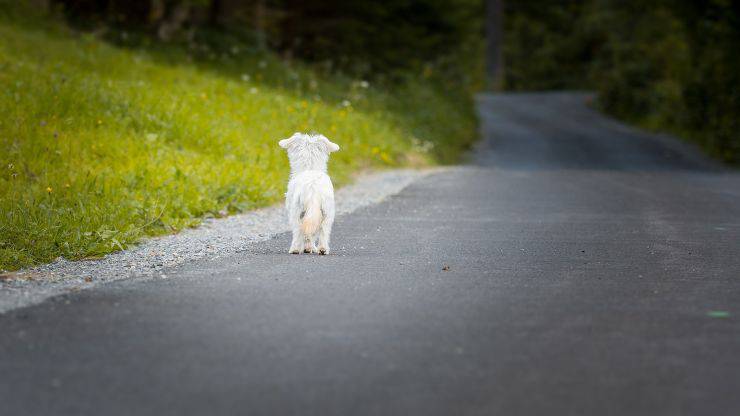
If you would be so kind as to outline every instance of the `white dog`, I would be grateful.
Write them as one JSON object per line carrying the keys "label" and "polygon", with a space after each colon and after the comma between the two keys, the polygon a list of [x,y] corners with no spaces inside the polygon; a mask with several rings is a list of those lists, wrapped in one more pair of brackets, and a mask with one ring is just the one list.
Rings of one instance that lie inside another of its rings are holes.
{"label": "white dog", "polygon": [[[290,179],[286,196],[286,208],[293,235],[289,253],[296,254],[301,252],[327,254],[329,250],[329,241],[335,213],[333,185],[327,173],[327,165],[329,154],[339,150],[339,146],[322,135],[295,133],[290,138],[279,141],[279,146],[287,150],[291,169]],[[318,232],[318,249],[314,244]]]}

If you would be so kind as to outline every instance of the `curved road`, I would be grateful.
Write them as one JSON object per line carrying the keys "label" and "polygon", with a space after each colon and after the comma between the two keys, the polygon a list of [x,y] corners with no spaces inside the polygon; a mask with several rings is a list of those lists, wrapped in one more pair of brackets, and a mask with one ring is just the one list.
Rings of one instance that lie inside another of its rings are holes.
{"label": "curved road", "polygon": [[166,273],[177,278],[152,281],[131,280],[57,298],[0,316],[0,415],[88,414],[92,415],[309,414],[332,415],[740,415],[740,174],[723,170],[677,140],[641,133],[597,114],[585,105],[588,95],[559,93],[483,96],[479,100],[483,138],[469,165],[427,177],[386,202],[338,219],[334,236],[335,253],[327,257],[286,255],[287,235],[226,259],[194,264]]}

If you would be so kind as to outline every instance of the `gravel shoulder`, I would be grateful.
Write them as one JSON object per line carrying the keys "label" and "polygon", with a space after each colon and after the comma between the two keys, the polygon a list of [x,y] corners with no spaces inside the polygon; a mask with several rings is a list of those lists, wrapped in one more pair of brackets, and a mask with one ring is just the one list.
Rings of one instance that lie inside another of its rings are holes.
{"label": "gravel shoulder", "polygon": [[[199,260],[209,261],[246,250],[249,245],[271,239],[280,234],[289,231],[282,205],[276,205],[221,219],[209,219],[197,228],[185,230],[179,233],[145,240],[135,247],[108,255],[98,260],[68,261],[61,258],[52,263],[4,275],[4,279],[0,283],[0,313],[39,303],[50,297],[65,293],[87,289],[112,281],[135,278],[168,278],[168,271],[185,263]],[[337,216],[345,215],[363,207],[379,203],[387,197],[398,193],[414,181],[440,169],[413,170],[409,169],[401,169],[362,174],[350,185],[340,189],[336,192]]]}

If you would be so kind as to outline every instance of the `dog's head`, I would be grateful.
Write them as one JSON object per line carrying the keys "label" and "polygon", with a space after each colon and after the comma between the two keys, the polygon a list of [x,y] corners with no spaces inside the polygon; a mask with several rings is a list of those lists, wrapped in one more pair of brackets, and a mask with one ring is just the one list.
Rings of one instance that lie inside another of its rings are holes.
{"label": "dog's head", "polygon": [[279,141],[279,146],[286,149],[292,169],[296,172],[307,170],[326,170],[326,166],[329,154],[339,150],[339,146],[324,136],[319,134],[307,134],[295,132],[290,138],[284,139]]}

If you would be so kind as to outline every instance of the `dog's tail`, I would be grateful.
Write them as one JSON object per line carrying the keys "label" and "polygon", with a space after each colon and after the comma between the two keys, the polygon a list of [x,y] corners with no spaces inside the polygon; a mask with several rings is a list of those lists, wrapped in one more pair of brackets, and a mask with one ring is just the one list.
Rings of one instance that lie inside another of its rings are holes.
{"label": "dog's tail", "polygon": [[304,235],[311,236],[317,232],[323,219],[323,216],[321,208],[321,199],[316,191],[310,193],[304,202],[304,214],[302,219],[301,228]]}

